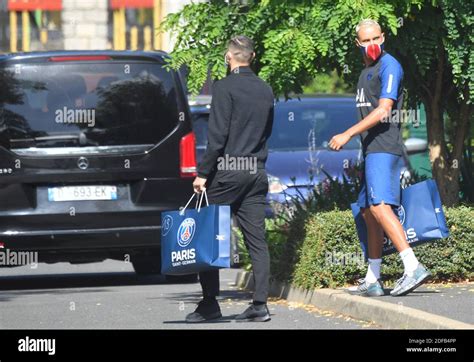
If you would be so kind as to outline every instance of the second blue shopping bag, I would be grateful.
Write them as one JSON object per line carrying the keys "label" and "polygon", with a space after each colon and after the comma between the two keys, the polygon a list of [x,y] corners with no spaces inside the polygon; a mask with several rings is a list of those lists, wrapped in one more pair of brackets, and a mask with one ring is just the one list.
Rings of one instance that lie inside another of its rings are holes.
{"label": "second blue shopping bag", "polygon": [[[407,241],[411,247],[431,241],[448,237],[449,233],[445,218],[439,193],[435,181],[430,179],[410,186],[401,190],[401,205],[396,212],[405,231]],[[357,203],[353,203],[351,206],[356,225],[360,243],[367,260],[367,234],[366,225]],[[389,238],[385,236],[383,248],[383,255],[387,255],[397,251]]]}

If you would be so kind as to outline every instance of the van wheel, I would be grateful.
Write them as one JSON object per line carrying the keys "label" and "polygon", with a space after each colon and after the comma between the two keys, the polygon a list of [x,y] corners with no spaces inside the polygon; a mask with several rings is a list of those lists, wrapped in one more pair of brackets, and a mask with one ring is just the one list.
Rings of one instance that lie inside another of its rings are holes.
{"label": "van wheel", "polygon": [[187,283],[196,283],[198,280],[198,274],[190,274],[188,275],[166,275],[165,277],[167,282],[176,284]]}
{"label": "van wheel", "polygon": [[136,274],[141,275],[161,274],[161,261],[160,256],[154,255],[138,255],[133,257],[132,258],[132,264]]}

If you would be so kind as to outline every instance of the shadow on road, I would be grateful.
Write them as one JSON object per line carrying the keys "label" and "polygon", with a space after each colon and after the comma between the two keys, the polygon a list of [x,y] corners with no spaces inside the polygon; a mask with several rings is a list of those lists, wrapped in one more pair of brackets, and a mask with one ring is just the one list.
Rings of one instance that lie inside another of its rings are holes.
{"label": "shadow on road", "polygon": [[[230,301],[237,303],[242,302],[250,302],[252,298],[252,293],[244,291],[238,290],[224,290],[220,292],[218,299],[219,303]],[[172,301],[189,303],[196,302],[196,303],[200,301],[202,297],[201,292],[182,292],[178,293],[167,293],[166,298]],[[157,298],[147,298],[151,300],[156,299],[162,299],[162,297]]]}
{"label": "shadow on road", "polygon": [[[225,290],[220,292],[220,296],[217,298],[222,309],[227,303],[238,304],[243,312],[248,306],[247,302],[251,302],[252,298],[252,293],[239,290]],[[166,296],[166,298],[172,301],[183,303],[190,303],[195,302],[197,304],[202,297],[201,292],[195,292],[193,293],[171,293]],[[239,314],[233,314],[229,315],[225,315],[220,319],[196,323],[195,326],[200,326],[212,324],[237,323],[234,318]],[[182,319],[178,320],[173,320],[163,321],[163,324],[178,324],[189,325]],[[150,299],[159,299],[157,298],[147,298]],[[226,312],[223,308],[223,314]],[[188,311],[192,313],[192,310]]]}
{"label": "shadow on road", "polygon": [[[218,319],[203,322],[195,323],[194,325],[198,326],[197,325],[201,326],[211,324],[233,323],[235,323],[235,317],[239,314],[232,314],[234,315],[224,316]],[[163,321],[163,324],[180,324],[189,326],[190,324],[183,320],[175,320],[173,321]]]}
{"label": "shadow on road", "polygon": [[99,273],[77,273],[32,275],[0,276],[0,290],[14,290],[37,289],[81,288],[88,287],[118,286],[139,285],[145,285],[168,284],[162,275],[139,276],[132,272],[103,272]]}
{"label": "shadow on road", "polygon": [[[416,297],[428,295],[433,294],[437,294],[441,293],[436,291],[420,290],[415,290],[406,295],[403,296],[403,298],[410,297]],[[377,296],[373,298],[384,300],[388,300],[392,301],[394,300],[390,298],[394,298],[390,295],[390,292],[394,289],[384,289],[384,293],[386,293],[382,296]],[[401,301],[403,299],[397,298]]]}

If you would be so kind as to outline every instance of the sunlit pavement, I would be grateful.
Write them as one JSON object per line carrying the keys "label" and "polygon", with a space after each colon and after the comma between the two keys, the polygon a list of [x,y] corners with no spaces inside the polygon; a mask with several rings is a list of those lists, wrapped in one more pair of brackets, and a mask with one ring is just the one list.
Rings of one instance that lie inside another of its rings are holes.
{"label": "sunlit pavement", "polygon": [[317,309],[313,307],[294,304],[279,300],[271,299],[268,305],[273,319],[265,323],[235,323],[233,318],[247,308],[252,295],[233,286],[238,269],[221,270],[221,284],[222,292],[219,299],[222,311],[223,318],[217,321],[191,325],[184,323],[185,315],[193,311],[200,298],[200,283],[180,284],[167,284],[162,276],[137,277],[130,263],[109,260],[101,263],[73,265],[67,263],[51,264],[39,264],[35,270],[29,266],[0,269],[0,329],[186,329],[190,328],[223,329],[364,329],[377,327],[366,323]]}

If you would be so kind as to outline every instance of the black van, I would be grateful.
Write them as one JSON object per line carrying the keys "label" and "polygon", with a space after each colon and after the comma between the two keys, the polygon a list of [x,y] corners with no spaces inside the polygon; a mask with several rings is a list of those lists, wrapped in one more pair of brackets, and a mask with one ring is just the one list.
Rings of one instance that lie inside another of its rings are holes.
{"label": "black van", "polygon": [[95,262],[110,258],[132,262],[137,273],[155,273],[160,271],[160,235],[161,211],[180,208],[192,193],[192,179],[196,174],[195,139],[192,129],[184,82],[179,73],[165,69],[167,54],[163,52],[109,51],[61,51],[0,55],[0,248],[21,251],[36,251],[40,262]]}

